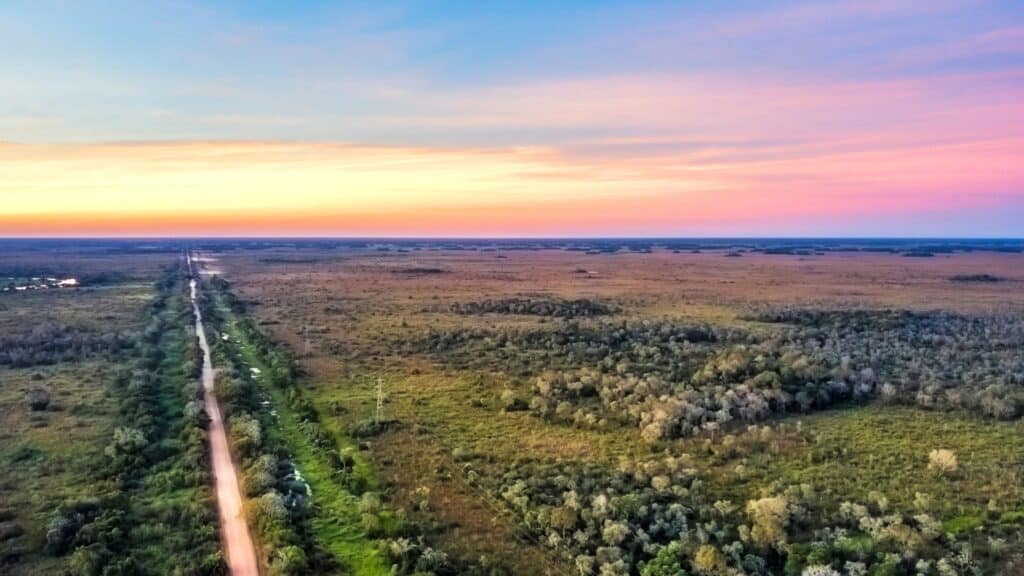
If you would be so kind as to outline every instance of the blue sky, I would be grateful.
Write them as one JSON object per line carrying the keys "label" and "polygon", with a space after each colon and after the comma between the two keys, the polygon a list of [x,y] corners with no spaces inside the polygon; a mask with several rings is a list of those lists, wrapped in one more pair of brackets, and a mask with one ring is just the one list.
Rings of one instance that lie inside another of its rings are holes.
{"label": "blue sky", "polygon": [[[327,139],[416,140],[417,136],[383,126],[380,117],[431,117],[451,93],[567,79],[617,75],[700,74],[741,77],[752,74],[796,82],[873,81],[989,71],[1019,73],[1024,63],[1024,4],[1019,2],[917,1],[805,3],[780,2],[680,3],[597,2],[398,3],[274,2],[58,2],[33,0],[5,2],[0,8],[1,60],[6,97],[0,107],[5,139],[19,141],[263,137]],[[547,143],[559,135],[534,134],[514,125],[483,138],[476,129],[433,131],[432,139],[524,145]],[[1008,31],[1006,39],[983,40],[995,31]]]}

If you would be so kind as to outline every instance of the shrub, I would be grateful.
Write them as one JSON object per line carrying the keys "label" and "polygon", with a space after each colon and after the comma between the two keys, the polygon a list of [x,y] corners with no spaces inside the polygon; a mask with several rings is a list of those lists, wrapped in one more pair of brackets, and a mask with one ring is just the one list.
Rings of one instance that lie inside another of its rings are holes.
{"label": "shrub", "polygon": [[453,304],[450,308],[452,312],[465,315],[474,314],[489,314],[529,315],[570,319],[572,318],[601,316],[614,313],[614,309],[606,304],[583,298],[574,300],[554,299],[508,298],[507,299],[491,300]]}
{"label": "shrub", "polygon": [[381,500],[379,495],[373,492],[365,492],[360,499],[359,508],[360,512],[366,514],[376,514],[380,512],[382,508]]}
{"label": "shrub", "polygon": [[441,572],[449,567],[449,560],[447,555],[443,552],[430,548],[425,548],[416,563],[416,570],[420,572],[433,573]]}
{"label": "shrub", "polygon": [[77,548],[68,560],[68,573],[75,576],[91,576],[100,574],[103,560],[102,557],[94,546]]}
{"label": "shrub", "polygon": [[929,460],[928,469],[940,475],[950,475],[954,473],[958,470],[958,460],[955,452],[948,449],[934,449],[929,454]]}
{"label": "shrub", "polygon": [[305,553],[299,546],[290,545],[278,550],[274,555],[270,563],[270,574],[273,576],[297,576],[308,573],[309,562]]}
{"label": "shrub", "polygon": [[367,438],[379,435],[390,430],[398,429],[399,425],[399,420],[384,420],[368,419],[357,424],[351,429],[350,434],[353,438]]}
{"label": "shrub", "polygon": [[526,401],[519,397],[513,390],[505,389],[501,395],[501,401],[503,409],[508,412],[527,410],[529,407]]}
{"label": "shrub", "polygon": [[263,436],[261,426],[258,420],[248,413],[243,412],[236,415],[232,416],[229,422],[229,429],[233,444],[237,447],[240,452],[245,455],[250,455],[255,453],[261,445]]}
{"label": "shrub", "polygon": [[384,534],[384,525],[381,519],[377,514],[367,513],[362,513],[360,516],[360,523],[363,530],[368,537],[375,538]]}
{"label": "shrub", "polygon": [[50,403],[50,394],[45,388],[37,387],[30,390],[29,391],[26,396],[26,403],[31,411],[43,411],[47,409]]}
{"label": "shrub", "polygon": [[135,457],[141,454],[144,449],[149,446],[149,442],[143,432],[136,428],[125,426],[115,428],[112,441],[105,449],[105,454],[115,460],[120,460]]}
{"label": "shrub", "polygon": [[84,525],[95,519],[99,512],[99,503],[94,500],[84,500],[67,504],[58,509],[49,522],[46,537],[46,549],[48,553],[55,555],[62,555],[70,549],[78,533]]}
{"label": "shrub", "polygon": [[0,542],[16,538],[24,534],[24,531],[19,524],[11,521],[0,521]]}

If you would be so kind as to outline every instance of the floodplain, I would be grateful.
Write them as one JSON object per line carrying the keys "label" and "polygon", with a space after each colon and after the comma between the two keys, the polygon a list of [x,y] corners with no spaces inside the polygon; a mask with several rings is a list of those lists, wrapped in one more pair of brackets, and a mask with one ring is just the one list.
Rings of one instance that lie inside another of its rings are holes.
{"label": "floodplain", "polygon": [[18,245],[0,251],[0,278],[81,278],[81,285],[0,292],[0,567],[12,574],[220,574],[227,568],[219,544],[184,255],[196,254],[199,301],[218,376],[216,384],[261,571],[268,574],[552,574],[660,576],[686,574],[1014,574],[1024,567],[1024,251],[1012,241],[446,241],[200,240],[162,244],[116,243],[83,247]]}

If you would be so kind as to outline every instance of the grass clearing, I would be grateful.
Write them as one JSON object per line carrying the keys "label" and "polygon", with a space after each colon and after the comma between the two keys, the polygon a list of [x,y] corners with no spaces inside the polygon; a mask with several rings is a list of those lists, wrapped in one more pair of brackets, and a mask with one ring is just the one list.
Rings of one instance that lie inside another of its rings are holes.
{"label": "grass clearing", "polygon": [[[774,442],[780,450],[754,454],[710,467],[723,495],[741,501],[755,496],[758,490],[775,482],[791,484],[811,483],[836,503],[846,500],[867,500],[872,491],[883,493],[895,509],[912,510],[917,493],[930,494],[942,521],[986,515],[991,501],[997,510],[1015,510],[1024,506],[1024,426],[1021,422],[995,422],[965,413],[924,411],[908,407],[873,404],[825,412],[798,418],[802,432],[793,431],[794,419],[787,419],[787,426]],[[928,470],[928,453],[935,448],[949,448],[957,454],[960,469],[948,478]],[[744,464],[745,472],[741,475],[736,474],[736,464]]]}

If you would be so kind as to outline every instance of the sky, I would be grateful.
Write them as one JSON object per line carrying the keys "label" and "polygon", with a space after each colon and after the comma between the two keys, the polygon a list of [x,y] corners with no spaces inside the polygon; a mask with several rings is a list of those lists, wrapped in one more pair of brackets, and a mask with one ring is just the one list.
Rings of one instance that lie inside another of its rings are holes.
{"label": "sky", "polygon": [[1024,2],[967,0],[869,0],[689,2],[589,1],[448,2],[196,1],[6,0],[0,3],[0,236],[749,236],[1024,237]]}

